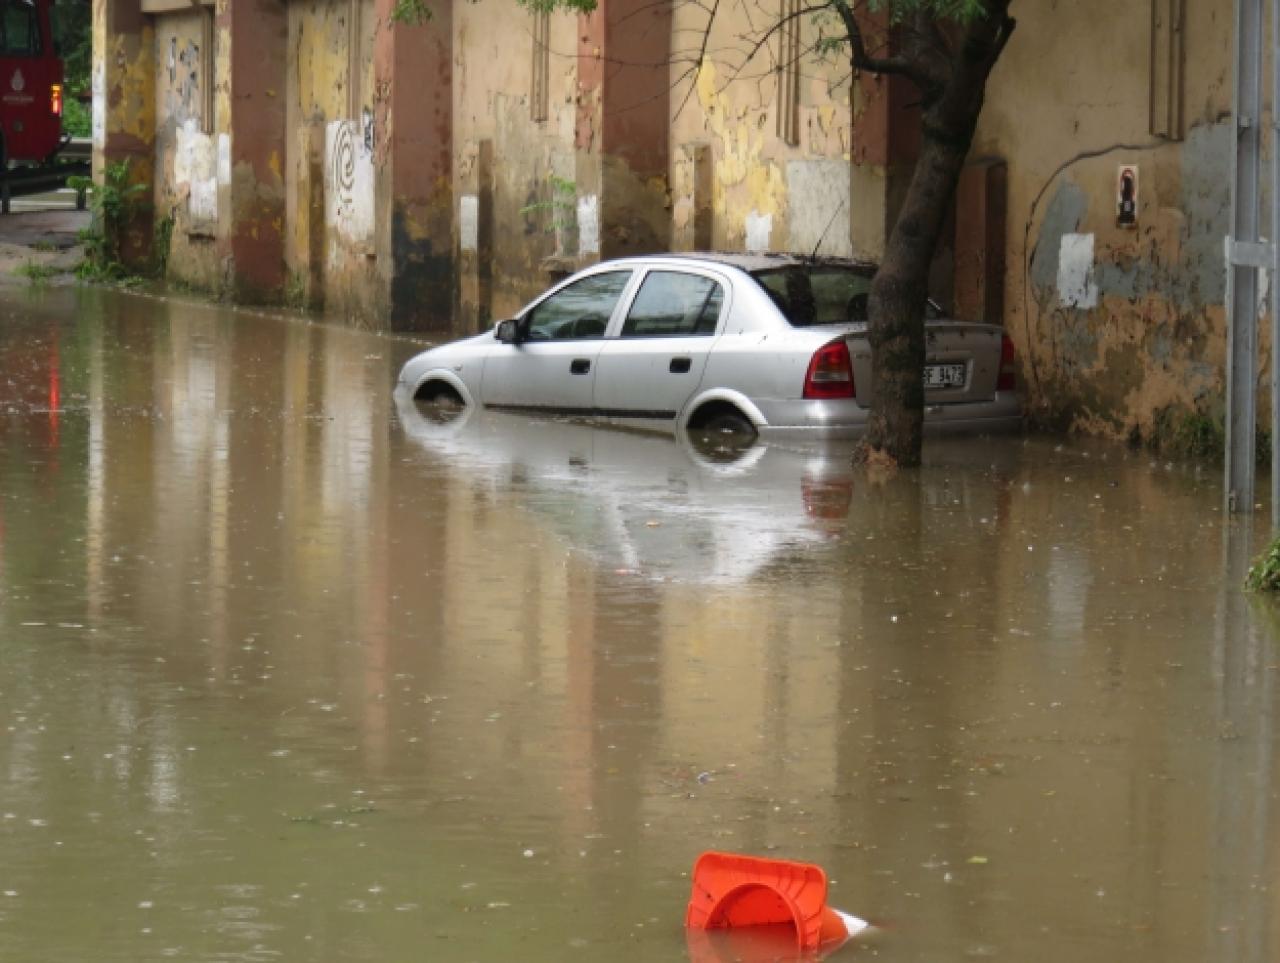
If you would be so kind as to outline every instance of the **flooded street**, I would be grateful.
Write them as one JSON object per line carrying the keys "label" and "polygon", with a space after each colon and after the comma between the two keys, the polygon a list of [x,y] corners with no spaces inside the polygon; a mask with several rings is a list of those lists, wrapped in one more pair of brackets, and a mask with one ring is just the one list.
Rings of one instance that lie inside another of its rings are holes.
{"label": "flooded street", "polygon": [[1278,610],[1237,590],[1267,520],[1225,531],[1218,473],[1111,446],[1040,439],[930,441],[924,469],[877,485],[849,466],[849,449],[762,445],[731,453],[676,440],[482,412],[448,422],[392,395],[396,372],[418,342],[107,291],[58,287],[0,294],[0,961],[678,961],[688,959],[683,922],[694,858],[707,848],[810,861],[827,869],[831,904],[882,924],[880,937],[835,959],[1258,962],[1280,959],[1275,701],[1280,678]]}

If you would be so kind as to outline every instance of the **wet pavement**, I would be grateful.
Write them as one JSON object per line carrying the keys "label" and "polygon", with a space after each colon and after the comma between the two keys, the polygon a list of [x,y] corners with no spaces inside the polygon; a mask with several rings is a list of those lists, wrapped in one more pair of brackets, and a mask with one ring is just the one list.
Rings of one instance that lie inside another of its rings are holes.
{"label": "wet pavement", "polygon": [[678,440],[481,413],[449,422],[391,395],[396,371],[417,343],[314,324],[91,289],[56,287],[0,294],[0,961],[684,960],[689,871],[699,851],[717,849],[818,862],[829,873],[832,904],[882,924],[878,939],[837,959],[1266,962],[1280,957],[1275,880],[1277,611],[1236,589],[1261,533],[1223,520],[1217,470],[1159,462],[1122,448],[1039,439],[930,442],[926,468],[877,484],[848,465],[848,449],[761,445],[735,452]]}

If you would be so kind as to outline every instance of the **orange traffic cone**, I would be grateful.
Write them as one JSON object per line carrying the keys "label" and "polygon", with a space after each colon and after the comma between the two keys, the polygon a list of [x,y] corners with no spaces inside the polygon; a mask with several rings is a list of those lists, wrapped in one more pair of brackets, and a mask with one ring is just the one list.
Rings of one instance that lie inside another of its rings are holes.
{"label": "orange traffic cone", "polygon": [[706,851],[696,860],[693,873],[692,892],[686,915],[686,927],[693,929],[708,929],[789,924],[795,928],[797,952],[831,951],[868,926],[867,922],[826,906],[827,878],[821,867],[813,864]]}

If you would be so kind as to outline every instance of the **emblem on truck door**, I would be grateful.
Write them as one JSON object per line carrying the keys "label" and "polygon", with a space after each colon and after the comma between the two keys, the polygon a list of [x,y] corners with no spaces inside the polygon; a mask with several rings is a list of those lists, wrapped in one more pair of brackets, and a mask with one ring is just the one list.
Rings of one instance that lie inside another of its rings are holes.
{"label": "emblem on truck door", "polygon": [[24,90],[25,86],[25,81],[22,73],[20,69],[16,69],[11,79],[11,89],[16,92],[20,92]]}

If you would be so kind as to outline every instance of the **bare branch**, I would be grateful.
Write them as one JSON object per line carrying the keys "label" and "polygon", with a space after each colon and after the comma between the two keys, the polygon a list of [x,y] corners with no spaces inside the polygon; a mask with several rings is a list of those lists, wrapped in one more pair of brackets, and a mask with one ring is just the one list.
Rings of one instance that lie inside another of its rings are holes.
{"label": "bare branch", "polygon": [[702,40],[692,78],[688,90],[677,109],[674,116],[679,117],[696,90],[698,78],[701,72],[703,64],[720,0],[715,0],[702,35]]}
{"label": "bare branch", "polygon": [[866,70],[874,73],[903,75],[912,80],[923,89],[931,87],[933,83],[932,79],[920,66],[901,56],[873,57],[868,53],[862,30],[849,0],[831,0],[831,5],[839,15],[845,27],[852,49],[852,63],[855,69]]}

